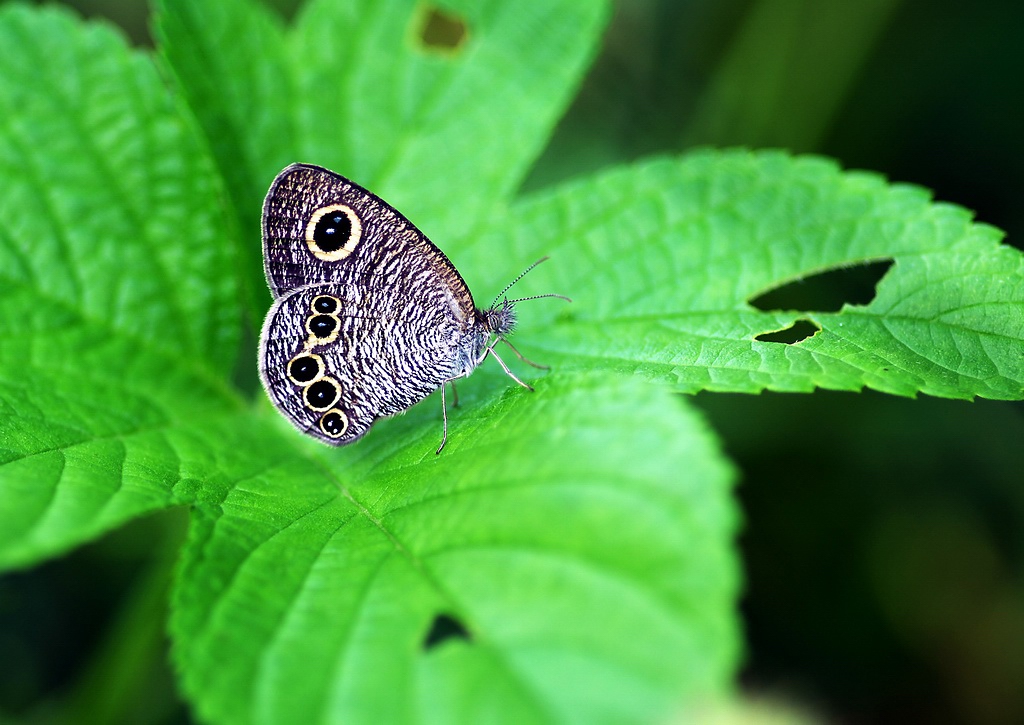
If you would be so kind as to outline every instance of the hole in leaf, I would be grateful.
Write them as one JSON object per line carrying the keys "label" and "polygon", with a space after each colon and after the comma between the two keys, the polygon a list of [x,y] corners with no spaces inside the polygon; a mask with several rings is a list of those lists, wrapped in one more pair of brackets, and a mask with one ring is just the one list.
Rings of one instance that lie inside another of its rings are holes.
{"label": "hole in leaf", "polygon": [[845,305],[867,305],[875,298],[877,285],[894,263],[891,258],[877,261],[838,268],[815,274],[776,287],[750,300],[752,306],[762,311],[783,310],[800,310],[824,312],[837,312]]}
{"label": "hole in leaf", "polygon": [[453,638],[465,640],[472,640],[467,628],[458,619],[446,614],[439,614],[435,618],[423,642],[423,650],[429,650]]}
{"label": "hole in leaf", "polygon": [[468,27],[464,20],[456,14],[430,5],[420,7],[418,15],[418,37],[424,49],[446,53],[455,53],[460,50],[468,34]]}
{"label": "hole in leaf", "polygon": [[761,334],[754,338],[759,341],[772,342],[787,344],[794,344],[811,337],[822,329],[816,324],[809,320],[803,319],[799,319],[785,329]]}

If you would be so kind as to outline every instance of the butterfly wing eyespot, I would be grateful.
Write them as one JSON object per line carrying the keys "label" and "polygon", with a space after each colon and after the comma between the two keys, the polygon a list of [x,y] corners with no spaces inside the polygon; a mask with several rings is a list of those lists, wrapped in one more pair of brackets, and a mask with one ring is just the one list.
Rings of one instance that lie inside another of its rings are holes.
{"label": "butterfly wing eyespot", "polygon": [[[352,292],[339,284],[305,286],[284,296],[271,307],[261,332],[260,345],[260,370],[261,380],[274,406],[301,432],[332,446],[347,445],[361,438],[370,428],[377,417],[377,387],[368,388],[364,382],[369,363],[352,348],[352,341],[379,327],[376,321],[355,314],[358,306]],[[337,338],[328,343],[314,337],[315,347],[310,338],[310,319],[317,317],[327,304],[337,305],[336,312],[327,316],[337,324]]]}
{"label": "butterfly wing eyespot", "polygon": [[338,337],[340,326],[340,319],[337,314],[340,307],[340,300],[335,296],[322,294],[314,297],[310,304],[311,315],[306,318],[305,328],[308,335],[307,342],[307,349],[316,345],[325,345],[335,341]]}
{"label": "butterfly wing eyespot", "polygon": [[333,204],[315,210],[305,228],[305,240],[310,252],[319,259],[326,261],[337,261],[348,257],[355,249],[362,237],[362,224],[358,215],[350,206],[343,204]]}
{"label": "butterfly wing eyespot", "polygon": [[341,391],[336,381],[329,377],[325,377],[303,388],[303,400],[310,409],[317,411],[325,411],[333,407],[339,399]]}
{"label": "butterfly wing eyespot", "polygon": [[340,300],[330,295],[319,295],[313,299],[311,306],[311,310],[316,313],[330,315],[337,313],[340,306]]}
{"label": "butterfly wing eyespot", "polygon": [[322,415],[319,420],[319,428],[323,434],[333,439],[341,438],[347,432],[349,425],[349,421],[347,416],[339,409],[333,408]]}
{"label": "butterfly wing eyespot", "polygon": [[340,322],[338,317],[334,315],[322,314],[314,314],[307,318],[305,328],[309,336],[307,345],[311,346],[316,345],[325,345],[335,341],[337,339],[340,326]]}
{"label": "butterfly wing eyespot", "polygon": [[325,371],[323,359],[318,355],[310,353],[301,353],[291,359],[287,364],[286,370],[288,378],[297,385],[309,385],[323,376]]}

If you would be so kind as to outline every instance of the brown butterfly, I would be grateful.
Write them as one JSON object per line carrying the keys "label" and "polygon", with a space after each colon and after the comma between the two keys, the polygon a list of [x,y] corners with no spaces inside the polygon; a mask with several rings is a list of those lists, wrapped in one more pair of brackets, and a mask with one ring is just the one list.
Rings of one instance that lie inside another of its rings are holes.
{"label": "brown butterfly", "polygon": [[319,166],[293,163],[274,179],[264,203],[262,220],[264,269],[274,300],[261,331],[259,358],[260,378],[273,404],[301,431],[333,446],[351,443],[363,436],[378,418],[400,413],[441,387],[444,428],[439,454],[448,438],[443,386],[468,375],[490,354],[511,378],[531,391],[493,350],[499,341],[507,344],[520,359],[533,366],[506,339],[516,325],[515,303],[530,299],[565,296],[552,294],[511,300],[503,297],[510,287],[544,259],[537,261],[505,288],[488,309],[476,309],[470,290],[450,260],[407,219],[381,199],[343,177]]}

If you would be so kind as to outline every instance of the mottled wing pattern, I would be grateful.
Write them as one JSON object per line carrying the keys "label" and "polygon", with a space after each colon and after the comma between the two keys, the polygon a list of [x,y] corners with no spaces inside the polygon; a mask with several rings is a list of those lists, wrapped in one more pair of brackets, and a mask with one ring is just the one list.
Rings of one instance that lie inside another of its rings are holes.
{"label": "mottled wing pattern", "polygon": [[[264,262],[269,284],[276,299],[264,323],[260,344],[260,374],[271,401],[301,430],[335,446],[352,442],[368,431],[375,419],[402,411],[437,389],[444,381],[460,373],[455,363],[476,318],[469,289],[447,258],[406,219],[382,200],[330,171],[307,165],[292,165],[275,179],[264,205]],[[339,242],[323,235],[326,226],[342,230]],[[318,222],[325,208],[336,222]]]}
{"label": "mottled wing pattern", "polygon": [[[461,337],[451,317],[435,314],[422,325],[408,323],[409,305],[368,304],[363,289],[333,283],[297,289],[278,299],[269,312],[261,336],[260,374],[272,402],[302,431],[336,446],[351,442],[366,433],[377,418],[402,411],[430,394],[445,380],[455,375],[456,346]],[[335,307],[330,315],[318,310],[317,305],[324,309]]]}
{"label": "mottled wing pattern", "polygon": [[[296,288],[339,279],[342,274],[372,274],[384,264],[400,257],[406,270],[412,272],[431,271],[436,278],[435,287],[445,288],[463,318],[473,318],[474,302],[468,287],[447,257],[401,214],[382,199],[341,176],[321,167],[305,164],[293,164],[282,171],[273,181],[264,203],[262,220],[264,270],[274,298]],[[362,225],[361,238],[355,245],[346,264],[320,259],[312,253],[306,239],[307,228],[316,211],[342,204],[355,211]]]}

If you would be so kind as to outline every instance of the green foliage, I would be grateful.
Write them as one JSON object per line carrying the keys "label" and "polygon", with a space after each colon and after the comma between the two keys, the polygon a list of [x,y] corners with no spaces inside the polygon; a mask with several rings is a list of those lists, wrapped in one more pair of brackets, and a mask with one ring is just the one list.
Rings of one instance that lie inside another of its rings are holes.
{"label": "green foliage", "polygon": [[[1024,393],[1024,284],[1024,256],[1001,243],[999,230],[971,222],[969,212],[949,204],[932,204],[923,190],[903,185],[887,186],[877,175],[839,172],[833,163],[815,158],[793,158],[781,153],[697,152],[680,159],[655,159],[541,192],[512,206],[508,221],[461,256],[484,269],[487,253],[504,241],[526,259],[545,252],[572,264],[550,264],[538,272],[549,288],[570,290],[577,302],[563,324],[554,324],[533,347],[561,366],[585,365],[638,373],[686,391],[748,392],[870,388],[902,395],[927,394],[953,398],[1020,399]],[[778,286],[822,271],[887,258],[896,263],[878,285],[876,298],[864,306],[849,305],[834,313],[811,310],[757,311],[748,302]],[[822,331],[795,346],[754,339],[763,333],[786,328],[798,320],[810,320]]]}
{"label": "green foliage", "polygon": [[[930,203],[925,192],[784,153],[702,152],[617,168],[520,197],[516,194],[593,56],[607,12],[600,2],[451,4],[469,28],[462,46],[445,52],[423,46],[417,35],[426,7],[408,2],[310,2],[290,27],[252,1],[175,0],[157,9],[158,57],[130,50],[115,32],[56,11],[4,5],[0,21],[0,386],[0,564],[21,568],[54,556],[148,512],[187,505],[192,519],[172,595],[171,633],[183,689],[203,719],[215,722],[346,721],[631,721],[652,719],[727,692],[738,661],[736,522],[729,467],[703,423],[672,391],[853,390],[1007,399],[1024,398],[1024,259],[960,208]],[[429,403],[379,425],[359,445],[335,451],[301,438],[246,383],[256,362],[247,346],[265,309],[258,232],[260,198],[276,171],[293,160],[317,162],[349,175],[397,205],[447,252],[484,299],[542,253],[554,258],[522,281],[523,291],[569,293],[575,303],[535,302],[524,308],[517,343],[529,356],[556,365],[530,395],[487,369],[462,386],[447,449],[435,458],[440,412]],[[819,271],[879,259],[895,260],[872,302],[830,313],[807,310],[758,311],[749,300],[779,285]],[[821,331],[793,345],[754,339],[804,318]],[[441,614],[463,626],[466,635],[425,646]]]}

